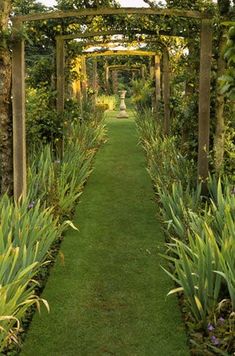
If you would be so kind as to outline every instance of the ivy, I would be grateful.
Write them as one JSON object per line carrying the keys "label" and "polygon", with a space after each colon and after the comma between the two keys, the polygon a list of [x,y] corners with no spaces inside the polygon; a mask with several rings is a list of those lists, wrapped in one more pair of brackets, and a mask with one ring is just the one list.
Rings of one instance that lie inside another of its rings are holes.
{"label": "ivy", "polygon": [[221,93],[227,96],[230,100],[234,101],[235,99],[235,26],[231,26],[228,32],[228,39],[226,45],[224,56],[224,57],[227,61],[228,67],[225,73],[221,78],[220,76],[221,88]]}

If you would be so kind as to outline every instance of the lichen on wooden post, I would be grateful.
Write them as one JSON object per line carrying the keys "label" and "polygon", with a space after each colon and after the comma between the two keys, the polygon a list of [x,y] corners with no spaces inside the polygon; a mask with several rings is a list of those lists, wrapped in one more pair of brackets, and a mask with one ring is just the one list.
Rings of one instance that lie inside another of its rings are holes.
{"label": "lichen on wooden post", "polygon": [[209,147],[210,121],[210,93],[211,73],[212,51],[212,24],[211,20],[207,19],[203,19],[201,26],[201,37],[200,60],[200,74],[199,97],[199,119],[198,142],[198,177],[200,182],[201,180],[203,184],[204,192],[206,189],[206,181],[208,177],[209,173],[208,163]]}

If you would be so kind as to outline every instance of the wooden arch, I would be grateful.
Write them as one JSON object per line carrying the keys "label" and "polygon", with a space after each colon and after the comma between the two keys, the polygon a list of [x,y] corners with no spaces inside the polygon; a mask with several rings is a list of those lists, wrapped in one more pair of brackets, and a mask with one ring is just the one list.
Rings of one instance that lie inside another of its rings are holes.
{"label": "wooden arch", "polygon": [[[56,37],[57,51],[57,94],[57,109],[59,113],[63,112],[64,104],[64,82],[63,78],[64,72],[63,64],[64,60],[64,40],[71,40],[83,38],[97,37],[115,35],[125,35],[123,30],[113,30],[111,31],[103,31],[93,32],[87,31],[83,33],[79,33],[67,35],[61,35]],[[164,118],[163,125],[165,135],[169,134],[170,128],[170,92],[169,79],[170,75],[169,62],[169,56],[168,47],[161,41],[155,38],[151,38],[147,40],[158,45],[162,50],[163,73],[162,74],[163,90],[164,114]],[[160,65],[159,58],[155,57],[154,70],[153,68],[155,83],[160,82],[161,75],[160,74]],[[159,103],[161,93],[160,84],[156,85],[155,92],[156,92],[155,101],[156,111]],[[108,69],[106,66],[105,71],[106,87],[109,88],[108,81]],[[115,40],[120,43],[127,42],[132,42],[134,40],[122,38],[124,39]],[[150,34],[148,30],[145,30],[141,33],[156,37],[156,33],[152,32]],[[82,85],[77,83],[79,85],[75,85],[75,88],[84,88],[86,91],[86,84]],[[94,63],[94,71],[96,72],[97,63]],[[82,60],[83,64],[82,67],[85,68],[84,59]],[[99,41],[92,41],[93,44],[95,44]],[[136,30],[135,33],[139,35],[139,31]],[[93,86],[96,87],[94,78]],[[138,41],[141,42],[145,42],[144,38],[143,40]],[[112,43],[116,41],[111,40]],[[80,97],[80,94],[76,94]],[[93,76],[96,77],[96,74]]]}
{"label": "wooden arch", "polygon": [[[84,39],[94,37],[92,38],[117,35],[125,36],[125,30],[117,29],[109,31],[104,30],[100,31],[86,31],[83,33],[79,32],[79,33],[67,35],[60,35],[56,37],[57,77],[57,109],[58,113],[62,113],[64,109],[64,40]],[[145,30],[141,33],[153,37],[148,40],[154,43],[161,48],[162,54],[163,71],[162,74],[162,86],[164,109],[164,116],[163,127],[165,135],[169,134],[170,128],[170,90],[169,79],[170,75],[169,60],[169,53],[167,45],[156,38],[156,32]],[[160,67],[160,61],[159,57],[154,57],[153,76],[155,80],[155,110],[158,111],[158,104],[160,100],[161,92],[161,86],[160,82],[161,78]],[[84,97],[86,97],[86,90],[87,86],[86,81],[74,84],[75,94],[81,101],[81,92]],[[95,59],[94,64],[93,88],[96,88],[96,76],[97,64]],[[107,66],[105,68],[105,78],[107,90],[109,90],[108,77],[109,76]],[[85,59],[81,59],[84,77],[85,76],[86,68]],[[119,42],[127,42],[132,40],[123,38],[116,41]],[[139,34],[139,30],[135,30],[134,33]],[[93,41],[95,45],[98,41]],[[144,39],[138,42],[144,42]],[[92,52],[98,53],[99,51]]]}
{"label": "wooden arch", "polygon": [[[112,75],[115,78],[118,72],[133,72],[131,73],[138,72],[140,73],[142,79],[144,79],[144,65],[125,65],[118,64],[120,65],[109,65],[105,66],[105,82],[106,88],[108,91],[109,85],[109,81],[110,71]],[[115,83],[113,83],[113,90],[115,93]]]}
{"label": "wooden arch", "polygon": [[[158,110],[161,94],[161,82],[160,61],[160,57],[157,53],[153,51],[131,50],[111,50],[106,51],[95,51],[88,53],[82,54],[82,67],[85,68],[85,58],[93,57],[96,58],[99,56],[143,56],[152,57],[154,60],[154,69],[155,91],[155,109],[156,113]],[[64,104],[64,100],[63,96],[64,90],[64,67],[58,68],[57,76],[61,79],[57,82],[58,84],[57,88],[58,96],[58,103],[57,107],[59,112],[63,112]],[[108,66],[105,69],[105,76],[106,84],[108,81]],[[58,62],[59,66],[63,61],[59,60]],[[81,86],[86,88],[86,84]],[[86,92],[83,92],[84,97]],[[60,55],[65,56],[61,53]],[[85,70],[84,73],[85,75]]]}
{"label": "wooden arch", "polygon": [[17,201],[21,195],[26,196],[26,149],[25,126],[25,72],[24,68],[25,64],[24,55],[24,40],[17,36],[21,29],[22,23],[26,21],[31,21],[68,18],[74,18],[88,16],[125,15],[157,15],[192,18],[197,19],[201,21],[201,39],[200,62],[199,108],[199,139],[198,162],[198,175],[204,182],[208,176],[209,133],[210,111],[210,84],[211,68],[212,46],[212,20],[209,14],[196,11],[171,9],[157,8],[101,8],[96,10],[90,9],[91,10],[84,9],[68,11],[55,11],[47,13],[38,13],[20,16],[16,16],[12,18],[14,38],[12,57],[12,74],[13,78],[12,82],[13,104],[13,157],[14,179],[14,196]]}
{"label": "wooden arch", "polygon": [[[114,30],[108,31],[105,30],[99,31],[86,31],[83,33],[80,32],[75,34],[63,35],[56,36],[56,54],[57,82],[57,109],[58,113],[62,113],[64,109],[64,61],[65,54],[64,49],[64,41],[85,38],[118,35],[124,35],[124,30],[118,29]],[[164,84],[163,87],[165,88],[164,93],[164,97],[169,101],[170,90],[167,81],[169,82],[169,55],[167,46],[162,42],[156,39],[154,42],[163,48],[163,62],[165,66],[166,70],[163,69],[163,80]],[[170,116],[169,103],[164,105],[165,111],[169,112],[165,115],[166,119],[165,122],[168,122],[168,124],[164,124],[166,134],[169,130],[169,120]],[[84,57],[82,60],[82,67],[86,72],[85,68]],[[150,34],[148,30],[145,30],[141,33],[146,34]],[[157,36],[155,35],[157,34],[151,31],[151,35]],[[160,65],[156,64],[156,71]],[[159,92],[156,98],[156,103],[158,100]],[[138,34],[140,32],[136,30],[134,32]],[[86,83],[83,87],[86,88]],[[165,94],[168,94],[168,99],[167,97]],[[94,68],[95,70],[96,64]],[[96,41],[93,42],[96,43]],[[106,75],[107,78],[107,72]]]}

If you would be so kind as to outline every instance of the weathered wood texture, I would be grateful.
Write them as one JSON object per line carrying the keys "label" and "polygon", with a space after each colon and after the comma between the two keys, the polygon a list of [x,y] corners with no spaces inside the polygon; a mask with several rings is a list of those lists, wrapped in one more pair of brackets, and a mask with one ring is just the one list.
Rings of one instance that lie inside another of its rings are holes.
{"label": "weathered wood texture", "polygon": [[164,109],[164,132],[167,136],[170,132],[170,77],[169,58],[169,54],[166,48],[163,50],[162,61],[163,72],[162,75],[162,82]]}
{"label": "weathered wood texture", "polygon": [[200,61],[200,73],[199,96],[199,120],[198,143],[198,177],[202,182],[206,182],[209,174],[208,164],[209,146],[210,122],[210,94],[211,72],[212,50],[212,21],[205,19],[207,20],[202,20],[201,31],[201,38]]}
{"label": "weathered wood texture", "polygon": [[64,100],[65,100],[64,96],[65,90],[65,82],[64,73],[65,61],[64,44],[64,40],[60,38],[57,38],[56,43],[56,71],[57,75],[56,76],[56,80],[57,86],[56,84],[57,90],[57,112],[61,114],[64,110]]}
{"label": "weathered wood texture", "polygon": [[[24,41],[18,38],[15,38],[12,49],[12,84],[13,106],[13,155],[14,177],[14,197],[17,202],[21,196],[25,198],[27,185],[26,182],[26,148],[25,115],[25,70],[24,47]],[[14,30],[16,34],[19,31],[20,23],[14,23]]]}
{"label": "weathered wood texture", "polygon": [[100,8],[98,9],[84,9],[65,11],[56,11],[45,13],[38,13],[26,15],[18,16],[16,17],[21,21],[31,21],[53,19],[59,19],[73,17],[95,16],[116,15],[124,15],[124,16],[133,14],[140,15],[156,15],[169,16],[191,18],[198,19],[202,19],[212,17],[207,13],[197,11],[172,9],[160,8]]}

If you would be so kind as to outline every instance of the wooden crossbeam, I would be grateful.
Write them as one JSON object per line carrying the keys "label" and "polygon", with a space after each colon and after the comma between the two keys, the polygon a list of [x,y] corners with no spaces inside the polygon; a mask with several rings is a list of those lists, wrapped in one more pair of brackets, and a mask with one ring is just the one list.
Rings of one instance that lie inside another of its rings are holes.
{"label": "wooden crossbeam", "polygon": [[[81,38],[98,37],[105,36],[122,35],[126,35],[125,30],[119,29],[115,30],[111,30],[95,31],[87,31],[83,33],[80,32],[78,33],[66,35],[61,35],[57,36],[60,37],[64,39],[65,40],[71,40]],[[157,32],[144,30],[141,34],[156,35],[154,36],[158,35],[155,33]],[[132,30],[132,33],[140,34],[140,31],[138,31]]]}
{"label": "wooden crossbeam", "polygon": [[134,69],[138,70],[141,69],[142,65],[135,65],[131,66],[123,65],[110,65],[109,64],[108,69],[114,70],[119,69],[126,69],[124,68],[130,69]]}
{"label": "wooden crossbeam", "polygon": [[43,20],[56,19],[60,19],[72,17],[79,18],[77,17],[94,16],[117,15],[158,15],[175,17],[179,17],[199,19],[211,18],[212,16],[205,12],[194,11],[190,10],[185,10],[162,8],[101,8],[97,9],[83,9],[77,10],[59,11],[55,11],[44,13],[38,13],[18,16],[14,17],[21,22],[30,21]]}
{"label": "wooden crossbeam", "polygon": [[[73,34],[64,35],[60,35],[57,37],[61,37],[65,40],[71,40],[81,38],[97,37],[106,36],[119,35],[128,36],[125,29],[116,29],[118,30],[91,31],[87,31],[83,33],[81,32]],[[141,29],[139,30],[132,30],[132,33],[142,35],[142,34],[150,36],[155,36],[157,37],[161,36],[174,37],[186,37],[188,38],[190,36],[183,34],[179,33],[178,35],[172,34],[168,32],[160,30],[158,34],[156,31]]]}
{"label": "wooden crossbeam", "polygon": [[[136,40],[121,39],[121,40],[116,39],[114,40],[111,39],[109,42],[105,42],[101,40],[95,41],[89,41],[84,43],[84,47],[92,46],[96,46],[97,45],[100,47],[105,47],[105,46],[110,48],[110,45],[117,43],[121,43],[123,44],[128,43],[128,44],[137,42]],[[152,43],[157,45],[160,47],[166,47],[166,45],[160,41],[153,39],[138,41],[139,44],[140,43]]]}
{"label": "wooden crossbeam", "polygon": [[88,57],[107,56],[148,56],[150,57],[156,55],[156,53],[151,51],[130,50],[108,50],[110,51],[99,52],[101,51],[96,51],[88,53],[85,53],[85,56]]}
{"label": "wooden crossbeam", "polygon": [[137,68],[127,67],[118,67],[116,68],[110,68],[110,70],[119,71],[140,71],[141,69],[141,67]]}

